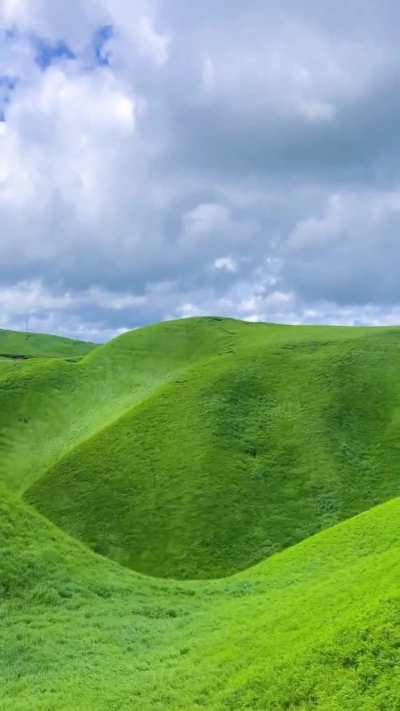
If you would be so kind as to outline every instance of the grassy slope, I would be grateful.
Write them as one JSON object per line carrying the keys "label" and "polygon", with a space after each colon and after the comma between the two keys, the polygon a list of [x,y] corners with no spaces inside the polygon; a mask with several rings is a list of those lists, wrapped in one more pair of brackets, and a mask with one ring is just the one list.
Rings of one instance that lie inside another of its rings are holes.
{"label": "grassy slope", "polygon": [[[138,402],[118,419],[68,454],[36,482],[27,493],[28,499],[53,521],[97,550],[139,571],[158,576],[189,578],[219,577],[240,570],[339,521],[400,494],[398,471],[400,414],[400,381],[398,377],[400,329],[358,329],[251,325],[238,322],[194,319],[135,332],[96,352],[83,363],[93,377],[92,364],[102,362],[104,373],[111,363],[118,363],[113,382],[127,390],[133,376],[138,384],[131,396]],[[153,380],[145,387],[150,372]]]}
{"label": "grassy slope", "polygon": [[94,344],[80,341],[56,336],[51,336],[43,334],[25,333],[0,329],[0,353],[2,356],[51,357],[70,357],[75,358],[84,356],[91,352],[97,346]]}
{"label": "grassy slope", "polygon": [[[78,363],[57,360],[51,361],[29,361],[0,381],[0,479],[14,490],[21,491],[72,448],[116,419],[130,407],[145,398],[162,384],[178,376],[179,372],[198,361],[228,349],[232,338],[217,319],[191,322],[175,322],[153,326],[129,333],[96,350]],[[232,322],[235,331],[246,331],[245,323]]]}
{"label": "grassy slope", "polygon": [[0,504],[1,601],[0,628],[0,704],[3,711],[92,709],[108,711],[139,708],[143,711],[269,709],[317,709],[325,711],[395,711],[400,691],[399,581],[399,530],[400,500],[393,501],[322,533],[239,575],[220,581],[178,583],[144,578],[93,554],[4,492]]}
{"label": "grassy slope", "polygon": [[60,337],[41,334],[24,333],[0,329],[0,379],[21,375],[30,359],[56,358],[61,359],[67,359],[72,362],[77,361],[92,351],[97,346],[94,344]]}

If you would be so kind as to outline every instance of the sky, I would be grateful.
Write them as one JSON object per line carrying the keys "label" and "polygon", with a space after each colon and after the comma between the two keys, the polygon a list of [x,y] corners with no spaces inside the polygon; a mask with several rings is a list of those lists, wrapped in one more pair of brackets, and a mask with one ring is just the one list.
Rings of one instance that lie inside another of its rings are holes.
{"label": "sky", "polygon": [[251,321],[369,325],[400,324],[400,59],[398,38],[400,4],[394,0],[350,0],[340,4],[327,0],[261,0],[243,1],[131,0],[0,0],[0,328],[49,332],[102,342],[128,329],[167,319],[201,315],[227,315]]}

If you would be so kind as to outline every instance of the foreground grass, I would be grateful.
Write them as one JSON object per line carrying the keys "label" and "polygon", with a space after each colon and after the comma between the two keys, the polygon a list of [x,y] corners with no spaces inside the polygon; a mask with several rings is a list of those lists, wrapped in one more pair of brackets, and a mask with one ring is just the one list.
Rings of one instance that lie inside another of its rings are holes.
{"label": "foreground grass", "polygon": [[142,577],[88,551],[5,491],[0,503],[0,556],[1,586],[0,627],[0,705],[3,711],[89,709],[193,710],[198,709],[318,709],[341,711],[359,709],[388,711],[397,709],[400,690],[400,634],[397,622],[400,610],[399,526],[400,500],[395,500],[320,534],[243,573],[220,581],[179,583]]}

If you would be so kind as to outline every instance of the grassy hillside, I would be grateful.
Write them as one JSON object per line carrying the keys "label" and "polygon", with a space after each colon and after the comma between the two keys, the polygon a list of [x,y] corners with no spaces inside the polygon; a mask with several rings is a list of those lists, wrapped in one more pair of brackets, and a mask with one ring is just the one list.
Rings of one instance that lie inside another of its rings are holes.
{"label": "grassy hillside", "polygon": [[12,354],[30,358],[3,358],[0,365],[0,709],[6,711],[113,711],[137,708],[141,711],[228,711],[247,710],[397,711],[400,694],[400,597],[399,474],[400,382],[398,378],[400,330],[277,326],[209,318],[166,323],[128,333],[102,347],[54,343],[51,338],[28,343],[24,334],[0,335]]}
{"label": "grassy hillside", "polygon": [[238,575],[219,581],[178,583],[144,578],[88,551],[3,490],[0,505],[1,596],[0,601],[0,705],[3,711],[114,709],[139,708],[143,711],[250,709],[254,710],[315,709],[326,711],[382,710],[396,711],[400,689],[399,577],[399,500],[395,500],[318,535]]}
{"label": "grassy hillside", "polygon": [[51,336],[43,334],[25,333],[0,329],[0,359],[21,359],[40,356],[45,357],[79,358],[91,352],[97,346],[94,344],[56,336]]}
{"label": "grassy hillside", "polygon": [[[88,343],[70,339],[42,334],[22,333],[0,329],[0,379],[16,376],[18,379],[32,359],[65,359],[71,362],[76,362],[96,348],[95,344]],[[3,405],[2,397],[0,401]]]}
{"label": "grassy hillside", "polygon": [[[400,419],[400,381],[398,377],[400,329],[365,329],[253,325],[229,320],[195,319],[170,323],[130,333],[88,356],[74,372],[80,374],[75,396],[62,383],[51,408],[63,400],[62,437],[66,414],[72,419],[78,410],[81,439],[52,464],[39,447],[34,483],[26,490],[26,498],[52,521],[96,550],[134,569],[150,575],[179,578],[209,578],[232,574],[304,539],[318,531],[400,494],[398,470]],[[55,428],[50,408],[50,421],[45,420],[46,427]],[[83,371],[91,392],[85,390]],[[39,422],[36,405],[34,424]]]}
{"label": "grassy hillside", "polygon": [[[3,406],[0,410],[0,477],[11,489],[21,491],[72,448],[114,421],[135,404],[142,401],[161,385],[176,378],[180,372],[196,362],[219,353],[224,354],[229,350],[232,336],[225,328],[227,322],[212,319],[189,322],[174,322],[153,326],[129,333],[96,350],[78,363],[56,360],[49,362],[32,360],[0,380],[0,401]],[[238,333],[246,331],[246,325],[239,322],[232,322],[232,326]]]}

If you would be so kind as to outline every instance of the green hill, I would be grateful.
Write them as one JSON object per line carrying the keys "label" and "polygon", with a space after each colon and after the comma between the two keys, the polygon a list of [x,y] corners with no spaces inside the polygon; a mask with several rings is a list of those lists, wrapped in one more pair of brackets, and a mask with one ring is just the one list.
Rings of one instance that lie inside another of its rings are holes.
{"label": "green hill", "polygon": [[21,491],[75,446],[113,422],[135,404],[141,402],[164,383],[171,381],[192,364],[228,350],[232,337],[225,327],[228,322],[238,331],[246,332],[245,323],[208,319],[157,325],[128,333],[95,351],[77,363],[64,360],[32,360],[0,380],[0,479],[14,490]]}
{"label": "green hill", "polygon": [[70,339],[62,337],[45,335],[45,334],[24,333],[0,329],[0,359],[27,359],[33,357],[65,357],[78,358],[84,356],[93,350],[96,346],[95,344]]}
{"label": "green hill", "polygon": [[[397,463],[399,452],[400,381],[398,377],[400,330],[291,327],[244,324],[240,322],[194,319],[129,333],[82,361],[91,388],[100,374],[102,389],[89,403],[98,415],[111,405],[107,426],[94,430],[39,475],[41,463],[37,466],[35,481],[26,491],[26,498],[55,523],[102,554],[149,575],[179,578],[205,578],[229,575],[338,522],[400,494]],[[113,373],[114,401],[110,402],[106,371]],[[107,402],[98,405],[106,393]]]}
{"label": "green hill", "polygon": [[92,709],[101,710],[139,708],[144,711],[247,709],[313,709],[351,711],[355,709],[396,711],[400,692],[399,571],[399,500],[395,500],[326,531],[238,575],[218,581],[177,583],[142,577],[89,552],[4,491],[0,506],[1,595],[0,636],[0,700],[3,711]]}
{"label": "green hill", "polygon": [[400,696],[399,553],[400,480],[398,475],[400,411],[400,329],[298,327],[245,323],[230,319],[206,318],[170,322],[132,331],[100,347],[38,336],[31,344],[24,334],[1,335],[5,356],[0,362],[0,709],[4,711],[130,710],[151,711],[247,710],[397,711]]}

